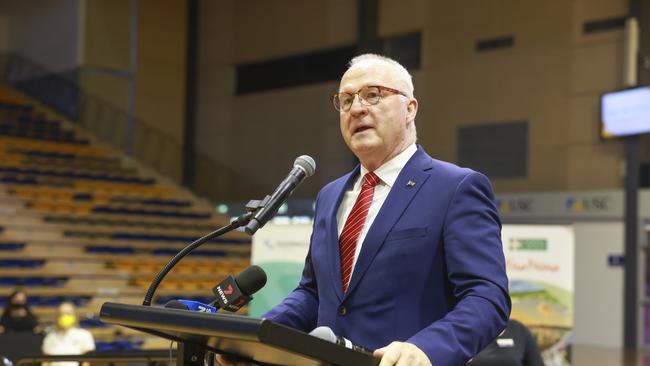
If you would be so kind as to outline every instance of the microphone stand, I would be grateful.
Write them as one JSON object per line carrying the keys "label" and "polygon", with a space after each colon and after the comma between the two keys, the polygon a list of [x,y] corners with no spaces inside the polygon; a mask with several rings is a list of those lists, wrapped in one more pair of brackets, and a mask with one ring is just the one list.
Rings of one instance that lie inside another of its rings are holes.
{"label": "microphone stand", "polygon": [[[246,213],[234,219],[231,223],[204,236],[196,240],[184,248],[172,258],[156,276],[149,287],[142,304],[144,306],[150,306],[155,292],[159,285],[172,268],[183,258],[195,249],[212,239],[222,235],[240,227],[247,225],[257,212],[265,206],[269,201],[271,196],[267,195],[263,200],[252,200],[247,203],[246,207]],[[177,357],[180,365],[197,366],[214,366],[214,356],[201,347],[190,344],[181,343],[178,344]],[[224,354],[229,355],[225,351]]]}
{"label": "microphone stand", "polygon": [[233,230],[243,226],[246,226],[256,213],[256,212],[264,207],[269,201],[271,196],[267,195],[263,200],[252,200],[247,203],[246,208],[246,213],[234,219],[231,223],[196,240],[184,248],[170,260],[160,272],[156,276],[149,287],[144,299],[142,305],[146,306],[150,306],[155,292],[159,285],[172,268],[183,258],[195,249],[212,239],[220,236]]}

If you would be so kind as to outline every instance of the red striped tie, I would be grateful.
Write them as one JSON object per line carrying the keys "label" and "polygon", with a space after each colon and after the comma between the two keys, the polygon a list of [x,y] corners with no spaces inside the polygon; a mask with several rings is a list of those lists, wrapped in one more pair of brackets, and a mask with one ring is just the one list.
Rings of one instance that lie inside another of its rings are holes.
{"label": "red striped tie", "polygon": [[379,183],[379,178],[373,172],[369,172],[364,177],[361,192],[347,218],[345,223],[344,228],[339,237],[339,243],[342,277],[342,284],[343,294],[347,291],[352,271],[352,265],[356,250],[358,238],[364,226],[368,212],[374,196],[374,187]]}

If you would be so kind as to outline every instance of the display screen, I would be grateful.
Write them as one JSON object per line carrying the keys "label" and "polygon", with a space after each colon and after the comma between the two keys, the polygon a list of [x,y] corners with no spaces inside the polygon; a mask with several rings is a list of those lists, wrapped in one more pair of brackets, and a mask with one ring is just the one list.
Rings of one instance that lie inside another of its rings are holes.
{"label": "display screen", "polygon": [[638,87],[627,89],[603,94],[601,98],[601,136],[606,138],[635,135],[642,134],[650,132],[650,87]]}

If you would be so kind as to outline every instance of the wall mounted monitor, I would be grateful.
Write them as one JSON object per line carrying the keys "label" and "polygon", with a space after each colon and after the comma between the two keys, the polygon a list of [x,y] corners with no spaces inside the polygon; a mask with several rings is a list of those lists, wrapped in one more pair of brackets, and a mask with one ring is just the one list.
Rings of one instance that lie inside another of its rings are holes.
{"label": "wall mounted monitor", "polygon": [[601,136],[605,138],[621,137],[650,133],[650,87],[644,86],[620,90],[606,93],[601,96]]}

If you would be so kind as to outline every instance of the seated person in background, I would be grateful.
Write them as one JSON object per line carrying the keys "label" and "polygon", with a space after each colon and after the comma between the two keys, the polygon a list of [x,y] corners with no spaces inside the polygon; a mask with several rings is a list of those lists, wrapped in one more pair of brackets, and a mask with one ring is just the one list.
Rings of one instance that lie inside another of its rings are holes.
{"label": "seated person in background", "polygon": [[535,340],[526,326],[518,321],[510,319],[508,323],[506,329],[490,344],[471,360],[466,364],[469,366],[545,366]]}
{"label": "seated person in background", "polygon": [[0,333],[23,332],[30,332],[39,333],[41,330],[37,317],[33,314],[27,304],[27,300],[28,298],[25,291],[21,288],[16,288],[8,298],[6,305],[0,320]]}
{"label": "seated person in background", "polygon": [[[56,327],[47,334],[43,342],[42,350],[45,355],[80,355],[95,349],[95,345],[93,335],[88,331],[78,327],[75,305],[69,302],[63,302],[58,309],[58,315]],[[63,366],[77,366],[78,362],[55,362],[50,365]]]}

